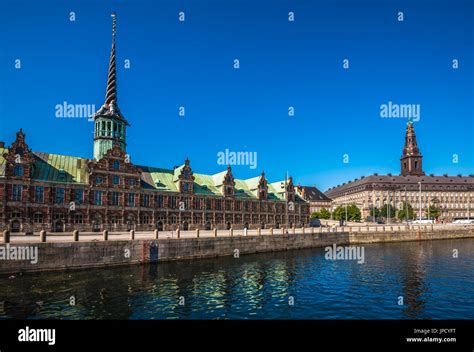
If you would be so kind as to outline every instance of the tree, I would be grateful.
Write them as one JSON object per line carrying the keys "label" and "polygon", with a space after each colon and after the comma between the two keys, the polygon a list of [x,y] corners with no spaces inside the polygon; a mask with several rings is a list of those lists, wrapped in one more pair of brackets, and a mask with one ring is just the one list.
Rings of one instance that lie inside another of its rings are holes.
{"label": "tree", "polygon": [[372,206],[372,207],[369,208],[369,218],[373,219],[371,220],[374,221],[379,217],[380,217],[380,209]]}
{"label": "tree", "polygon": [[311,219],[321,219],[321,216],[319,212],[313,212],[311,215]]}
{"label": "tree", "polygon": [[389,218],[387,217],[394,218],[395,216],[395,209],[390,203],[389,205],[385,205],[380,208],[380,216],[381,216],[385,218]]}
{"label": "tree", "polygon": [[345,219],[345,207],[341,206],[338,206],[333,212],[333,218],[334,220],[338,220]]}
{"label": "tree", "polygon": [[328,209],[324,208],[322,208],[319,213],[320,217],[320,219],[330,219],[331,215],[331,214]]}
{"label": "tree", "polygon": [[425,212],[426,217],[430,219],[436,219],[441,215],[441,211],[439,206],[439,202],[437,198],[434,198],[429,206],[429,207]]}
{"label": "tree", "polygon": [[414,212],[413,208],[410,203],[409,203],[405,201],[402,204],[401,208],[398,212],[397,216],[399,220],[403,221],[406,219],[413,219],[414,217]]}
{"label": "tree", "polygon": [[[360,221],[361,217],[361,212],[359,208],[354,204],[349,204],[351,205],[347,205],[347,220],[350,221]],[[346,219],[346,207],[345,205],[343,206],[339,206],[334,210],[333,215],[333,219],[336,220]]]}
{"label": "tree", "polygon": [[350,204],[348,207],[348,219],[351,221],[360,221],[361,219],[361,212],[359,208],[354,204]]}

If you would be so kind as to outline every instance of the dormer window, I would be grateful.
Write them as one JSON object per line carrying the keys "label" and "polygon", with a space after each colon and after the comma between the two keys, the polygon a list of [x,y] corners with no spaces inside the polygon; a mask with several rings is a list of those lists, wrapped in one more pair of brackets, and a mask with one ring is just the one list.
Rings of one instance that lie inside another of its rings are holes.
{"label": "dormer window", "polygon": [[66,173],[64,169],[60,169],[59,171],[59,175],[58,173],[59,180],[65,180],[66,176]]}

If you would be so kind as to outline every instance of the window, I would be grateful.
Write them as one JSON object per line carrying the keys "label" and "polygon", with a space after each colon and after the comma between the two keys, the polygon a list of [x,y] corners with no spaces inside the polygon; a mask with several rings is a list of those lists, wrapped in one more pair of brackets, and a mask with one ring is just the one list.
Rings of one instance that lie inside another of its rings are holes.
{"label": "window", "polygon": [[44,187],[42,186],[36,186],[35,189],[34,197],[34,201],[37,203],[43,203],[44,201]]}
{"label": "window", "polygon": [[143,215],[141,219],[141,223],[144,224],[149,224],[150,222],[150,217],[147,215]]}
{"label": "window", "polygon": [[127,196],[127,206],[131,206],[131,207],[135,206],[135,195],[132,193],[128,193]]}
{"label": "window", "polygon": [[176,197],[171,197],[171,206],[169,206],[173,209],[176,208]]}
{"label": "window", "polygon": [[134,179],[128,179],[127,182],[129,186],[135,186],[136,184],[136,180]]}
{"label": "window", "polygon": [[158,208],[162,208],[163,206],[163,197],[162,195],[158,195],[156,199],[157,199],[157,206]]}
{"label": "window", "polygon": [[115,170],[119,170],[120,164],[118,160],[115,160],[113,163],[113,169]]}
{"label": "window", "polygon": [[114,185],[118,185],[120,182],[120,177],[118,175],[114,175],[113,178],[113,183]]}
{"label": "window", "polygon": [[83,204],[84,198],[84,190],[79,188],[77,189],[75,189],[74,194],[75,192],[75,196],[74,200],[76,204]]}
{"label": "window", "polygon": [[102,205],[102,191],[98,190],[97,190],[95,191],[94,192],[94,204],[96,205],[100,205],[98,206]]}
{"label": "window", "polygon": [[103,178],[100,176],[96,176],[95,179],[96,184],[102,184],[103,182]]}
{"label": "window", "polygon": [[43,214],[41,213],[34,213],[33,218],[33,223],[39,224],[37,223],[43,223]]}
{"label": "window", "polygon": [[83,215],[81,214],[75,214],[74,217],[74,223],[77,224],[83,224]]}
{"label": "window", "polygon": [[149,195],[143,195],[143,206],[145,207],[149,207]]}
{"label": "window", "polygon": [[119,193],[117,192],[113,192],[112,195],[112,205],[114,206],[118,206],[119,204]]}
{"label": "window", "polygon": [[17,165],[19,164],[15,165],[14,170],[14,176],[21,177],[24,175],[24,169],[22,165]]}
{"label": "window", "polygon": [[64,188],[56,188],[55,191],[55,202],[56,204],[60,204],[64,203],[64,198],[65,192]]}

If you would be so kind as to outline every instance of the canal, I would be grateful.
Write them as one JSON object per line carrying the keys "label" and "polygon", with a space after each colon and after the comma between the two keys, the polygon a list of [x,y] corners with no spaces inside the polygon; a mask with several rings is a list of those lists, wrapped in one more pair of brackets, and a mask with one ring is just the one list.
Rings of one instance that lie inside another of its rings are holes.
{"label": "canal", "polygon": [[376,244],[364,246],[364,263],[360,264],[355,260],[326,260],[324,248],[211,259],[101,269],[31,274],[0,279],[0,319],[223,319],[474,319],[474,239]]}

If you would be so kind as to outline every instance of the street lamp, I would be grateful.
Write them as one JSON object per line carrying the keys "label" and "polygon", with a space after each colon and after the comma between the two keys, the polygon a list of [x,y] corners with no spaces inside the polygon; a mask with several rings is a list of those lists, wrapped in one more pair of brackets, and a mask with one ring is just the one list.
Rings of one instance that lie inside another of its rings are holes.
{"label": "street lamp", "polygon": [[421,181],[418,181],[419,187],[419,219],[421,223],[422,213],[422,206],[421,189]]}
{"label": "street lamp", "polygon": [[390,222],[390,193],[388,189],[387,191],[387,224],[391,223]]}
{"label": "street lamp", "polygon": [[346,227],[347,223],[347,216],[348,218],[347,213],[347,191],[345,194],[345,224],[344,224]]}
{"label": "street lamp", "polygon": [[405,203],[404,201],[405,215],[406,222],[408,225],[408,221],[407,206],[407,199],[406,190],[406,186],[404,187],[405,195]]}

